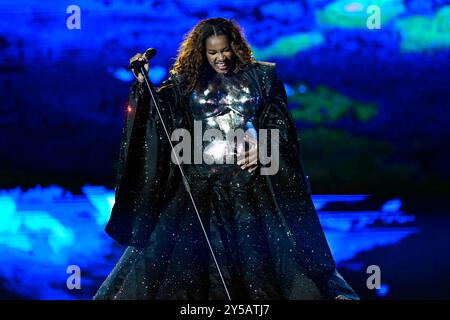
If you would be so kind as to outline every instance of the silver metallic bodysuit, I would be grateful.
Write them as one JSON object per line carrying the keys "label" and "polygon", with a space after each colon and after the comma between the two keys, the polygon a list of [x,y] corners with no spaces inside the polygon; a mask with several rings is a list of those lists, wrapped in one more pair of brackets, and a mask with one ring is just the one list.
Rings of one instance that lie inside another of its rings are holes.
{"label": "silver metallic bodysuit", "polygon": [[203,176],[221,185],[239,187],[245,185],[256,172],[250,173],[237,165],[237,156],[242,155],[244,151],[249,149],[249,145],[241,139],[227,139],[231,134],[239,132],[257,139],[257,130],[255,126],[255,115],[260,102],[259,97],[248,81],[240,74],[226,75],[217,73],[206,83],[200,84],[193,90],[189,102],[195,121],[202,121],[202,136],[207,129],[217,129],[216,133],[221,133],[222,138],[208,137],[204,136],[202,145],[203,155],[203,160],[201,164],[195,164],[195,169]]}

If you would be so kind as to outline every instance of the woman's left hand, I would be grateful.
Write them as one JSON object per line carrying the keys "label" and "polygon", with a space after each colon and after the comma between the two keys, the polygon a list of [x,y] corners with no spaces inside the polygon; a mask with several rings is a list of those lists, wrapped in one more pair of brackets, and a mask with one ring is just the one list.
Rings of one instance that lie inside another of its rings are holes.
{"label": "woman's left hand", "polygon": [[244,137],[244,141],[249,143],[250,145],[250,149],[244,153],[244,155],[241,154],[239,158],[238,159],[237,164],[244,170],[248,170],[250,173],[256,170],[258,166],[258,145],[257,140],[250,136],[246,135]]}

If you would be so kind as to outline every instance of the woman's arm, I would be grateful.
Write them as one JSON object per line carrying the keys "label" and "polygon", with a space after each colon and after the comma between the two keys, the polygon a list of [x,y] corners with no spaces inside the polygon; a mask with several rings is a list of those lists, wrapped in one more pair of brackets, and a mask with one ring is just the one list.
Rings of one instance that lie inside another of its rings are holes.
{"label": "woman's arm", "polygon": [[[143,83],[136,81],[131,87],[122,135],[117,173],[115,192],[115,203],[112,210],[111,217],[106,227],[106,232],[118,242],[126,245],[143,246],[147,242],[162,209],[173,194],[179,181],[179,173],[173,165],[170,158],[170,146],[147,88]],[[160,86],[156,93],[156,100],[158,98],[161,114],[170,133],[175,123],[176,116],[171,112],[177,107],[174,87],[170,78]]]}

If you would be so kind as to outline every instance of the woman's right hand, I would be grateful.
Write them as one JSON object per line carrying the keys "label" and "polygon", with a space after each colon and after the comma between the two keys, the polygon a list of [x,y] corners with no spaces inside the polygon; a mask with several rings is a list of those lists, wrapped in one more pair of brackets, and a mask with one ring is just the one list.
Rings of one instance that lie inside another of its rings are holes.
{"label": "woman's right hand", "polygon": [[[149,63],[145,56],[140,53],[136,53],[131,59],[130,57],[130,64],[137,60],[146,62],[144,66],[144,68],[148,75],[149,69]],[[141,70],[133,69],[132,70],[132,71],[135,77],[138,81],[138,82],[142,83],[144,82],[144,78],[140,71]]]}

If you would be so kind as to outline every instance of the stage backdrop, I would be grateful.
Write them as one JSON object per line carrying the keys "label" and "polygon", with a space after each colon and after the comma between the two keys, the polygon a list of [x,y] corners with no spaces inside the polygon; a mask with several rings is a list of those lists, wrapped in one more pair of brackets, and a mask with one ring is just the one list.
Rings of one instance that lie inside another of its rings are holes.
{"label": "stage backdrop", "polygon": [[[151,78],[157,84],[166,78],[183,37],[200,20],[210,17],[233,18],[240,24],[258,60],[275,62],[288,94],[289,106],[298,127],[305,168],[311,181],[314,199],[329,240],[339,263],[347,266],[347,275],[364,297],[375,297],[364,285],[365,267],[372,263],[369,255],[356,259],[357,254],[376,247],[390,245],[421,230],[414,223],[415,215],[430,212],[421,209],[407,214],[402,211],[403,199],[441,199],[450,192],[450,101],[449,97],[450,69],[450,2],[443,0],[316,0],[274,1],[252,0],[130,1],[106,0],[22,1],[2,0],[0,4],[0,191],[0,249],[2,297],[63,298],[89,298],[121,253],[103,233],[113,200],[112,192],[129,87],[133,78],[125,69],[131,56],[153,46],[158,52],[151,65]],[[392,247],[390,253],[380,258],[390,270],[390,285],[377,292],[378,296],[442,295],[435,284],[427,290],[429,284],[423,278],[421,290],[409,291],[407,273],[399,271],[391,258],[407,251]],[[68,293],[65,287],[65,265],[79,265],[90,270],[85,283],[89,290],[78,294]],[[417,238],[407,247],[429,252],[423,242]],[[390,223],[392,234],[379,227]],[[383,200],[369,201],[368,194]],[[439,242],[431,246],[444,251]],[[409,260],[405,257],[402,265],[409,266]],[[63,287],[58,291],[52,281]],[[447,279],[442,288],[450,288]],[[433,260],[436,267],[443,265]],[[61,279],[52,278],[57,273]]]}

